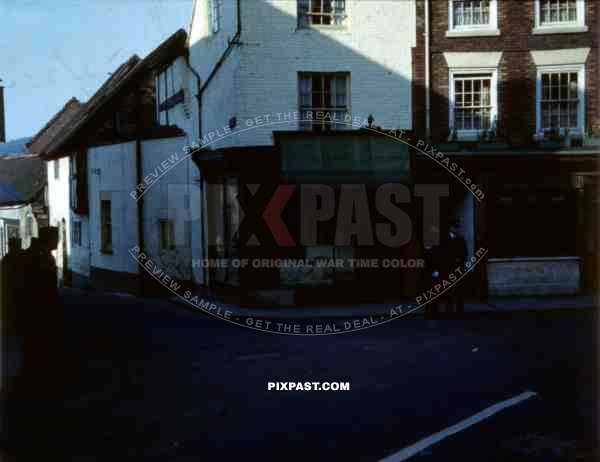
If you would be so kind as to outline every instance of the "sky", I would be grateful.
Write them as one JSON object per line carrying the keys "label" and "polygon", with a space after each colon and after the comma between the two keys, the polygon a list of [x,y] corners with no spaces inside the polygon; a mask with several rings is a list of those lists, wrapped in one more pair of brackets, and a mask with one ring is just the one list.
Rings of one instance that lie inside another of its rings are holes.
{"label": "sky", "polygon": [[118,66],[134,54],[144,57],[179,28],[188,29],[192,11],[192,0],[0,0],[0,77],[5,88],[6,124],[7,140],[35,135],[54,114],[73,96],[82,101],[87,100]]}

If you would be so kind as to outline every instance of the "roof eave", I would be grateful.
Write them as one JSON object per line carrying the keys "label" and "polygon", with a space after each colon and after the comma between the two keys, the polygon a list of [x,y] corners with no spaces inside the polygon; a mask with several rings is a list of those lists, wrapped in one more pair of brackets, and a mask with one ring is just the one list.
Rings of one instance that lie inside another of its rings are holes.
{"label": "roof eave", "polygon": [[[102,89],[110,80],[109,78],[84,107],[83,116],[75,125],[68,127],[55,138],[48,146],[45,153],[39,155],[46,160],[51,160],[57,158],[64,157],[68,155],[60,151],[76,134],[81,129],[91,120],[104,105],[108,101],[144,70],[151,70],[159,67],[169,60],[179,56],[184,56],[187,52],[187,33],[182,28],[177,31],[143,59],[136,62],[127,73],[118,80],[114,87],[108,90],[106,94],[101,94]],[[138,56],[134,55],[128,62],[123,64],[130,63]]]}

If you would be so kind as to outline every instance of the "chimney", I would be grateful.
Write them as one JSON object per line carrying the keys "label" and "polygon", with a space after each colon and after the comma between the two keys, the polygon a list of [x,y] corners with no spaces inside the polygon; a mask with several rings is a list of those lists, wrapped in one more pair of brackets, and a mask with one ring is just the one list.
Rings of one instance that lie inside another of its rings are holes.
{"label": "chimney", "polygon": [[5,143],[6,141],[5,122],[5,117],[4,96],[4,88],[2,85],[2,81],[0,78],[0,143]]}

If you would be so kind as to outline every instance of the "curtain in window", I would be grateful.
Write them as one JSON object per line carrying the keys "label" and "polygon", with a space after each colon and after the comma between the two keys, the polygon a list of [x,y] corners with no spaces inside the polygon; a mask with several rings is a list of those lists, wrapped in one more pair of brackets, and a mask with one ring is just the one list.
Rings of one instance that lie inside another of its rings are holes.
{"label": "curtain in window", "polygon": [[453,0],[452,8],[453,10],[453,27],[486,25],[490,23],[490,0]]}
{"label": "curtain in window", "polygon": [[543,24],[561,23],[568,22],[573,22],[577,21],[577,0],[540,0],[540,23]]}

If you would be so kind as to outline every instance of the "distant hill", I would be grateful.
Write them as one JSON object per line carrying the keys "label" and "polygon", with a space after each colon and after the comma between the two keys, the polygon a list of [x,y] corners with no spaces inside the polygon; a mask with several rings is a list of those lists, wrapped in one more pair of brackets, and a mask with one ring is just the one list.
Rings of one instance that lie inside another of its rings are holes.
{"label": "distant hill", "polygon": [[33,139],[30,137],[25,137],[5,142],[7,143],[0,143],[0,156],[9,156],[29,154],[29,152],[26,146],[27,143]]}

